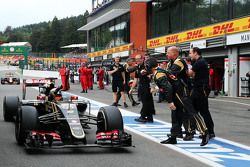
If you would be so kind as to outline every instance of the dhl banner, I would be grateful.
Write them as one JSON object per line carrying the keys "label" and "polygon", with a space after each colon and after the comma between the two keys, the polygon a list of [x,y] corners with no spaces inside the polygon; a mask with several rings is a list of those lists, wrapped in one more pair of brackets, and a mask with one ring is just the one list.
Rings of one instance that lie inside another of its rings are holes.
{"label": "dhl banner", "polygon": [[250,17],[246,17],[244,18],[238,19],[211,25],[209,26],[199,28],[186,31],[179,33],[169,35],[161,37],[151,39],[147,40],[147,48],[155,48],[168,45],[172,45],[177,43],[181,43],[189,41],[197,40],[202,39],[214,37],[226,35],[250,30]]}
{"label": "dhl banner", "polygon": [[43,58],[44,61],[48,61],[55,62],[59,61],[62,62],[85,62],[88,60],[85,58],[80,58],[82,59],[74,58]]}
{"label": "dhl banner", "polygon": [[88,56],[88,58],[90,58],[104,55],[116,53],[130,50],[132,46],[131,42],[130,44],[125,45],[121,46],[108,49],[95,52],[92,52],[87,54]]}

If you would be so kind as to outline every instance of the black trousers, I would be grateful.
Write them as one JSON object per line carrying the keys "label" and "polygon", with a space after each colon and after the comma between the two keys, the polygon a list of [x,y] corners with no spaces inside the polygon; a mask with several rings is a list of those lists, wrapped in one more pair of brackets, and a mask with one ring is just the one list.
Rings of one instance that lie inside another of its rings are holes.
{"label": "black trousers", "polygon": [[192,100],[190,96],[188,96],[188,93],[185,93],[184,89],[178,89],[176,93],[175,94],[174,103],[176,107],[176,110],[172,111],[171,110],[172,125],[171,132],[171,136],[176,137],[177,135],[182,133],[181,131],[181,127],[183,123],[186,133],[192,133],[192,131],[195,130],[191,127],[195,125],[192,124],[195,124],[200,133],[203,135],[206,133],[207,129],[205,122],[203,120],[199,114],[198,114],[193,105]]}
{"label": "black trousers", "polygon": [[170,132],[171,132],[171,136],[174,137],[175,137],[182,134],[182,130],[181,126],[182,128],[183,111],[183,107],[180,105],[176,105],[177,103],[175,100],[174,103],[176,106],[176,110],[171,110],[171,116],[172,126]]}
{"label": "black trousers", "polygon": [[210,135],[214,133],[214,123],[211,115],[209,110],[208,103],[208,96],[210,92],[208,87],[206,86],[207,87],[202,86],[204,87],[193,88],[191,95],[192,100],[193,104],[195,110],[200,113],[203,118],[206,125],[208,129]]}
{"label": "black trousers", "polygon": [[138,93],[140,97],[142,103],[142,107],[140,112],[141,116],[141,117],[145,118],[145,117],[149,118],[153,118],[152,114],[156,113],[155,112],[154,104],[153,99],[153,97],[150,91],[150,88],[148,87],[141,86],[139,85],[138,89]]}
{"label": "black trousers", "polygon": [[[124,93],[126,93],[129,99],[132,104],[136,103],[136,101],[134,99],[132,94],[129,94],[130,86],[129,88],[128,82],[130,81],[126,81],[125,85],[124,86]],[[118,103],[121,97],[121,91],[118,91],[117,94],[117,103]]]}

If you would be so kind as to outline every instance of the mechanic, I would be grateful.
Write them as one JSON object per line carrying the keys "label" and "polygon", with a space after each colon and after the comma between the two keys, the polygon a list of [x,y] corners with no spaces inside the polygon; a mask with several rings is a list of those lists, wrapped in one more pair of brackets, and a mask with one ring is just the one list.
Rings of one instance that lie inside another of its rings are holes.
{"label": "mechanic", "polygon": [[126,103],[126,98],[124,93],[125,77],[124,68],[120,63],[120,57],[116,56],[118,57],[115,57],[115,61],[113,65],[111,67],[109,72],[108,70],[109,75],[112,75],[112,83],[113,99],[114,101],[112,105],[115,106],[117,106],[117,87],[121,94],[124,105],[125,109],[126,108],[129,106]]}
{"label": "mechanic", "polygon": [[103,83],[104,75],[105,71],[104,70],[102,64],[99,68],[98,73],[97,71],[98,81],[99,89],[102,90],[100,89],[104,89],[104,81]]}
{"label": "mechanic", "polygon": [[88,64],[87,66],[87,70],[88,82],[88,88],[91,90],[93,90],[93,71],[91,65],[92,64]]}
{"label": "mechanic", "polygon": [[[135,106],[141,104],[137,102],[136,102],[133,97],[133,95],[129,93],[130,88],[129,84],[130,80],[130,76],[131,72],[135,72],[134,71],[130,71],[129,68],[131,66],[133,66],[134,60],[133,58],[128,58],[126,62],[123,66],[125,71],[125,82],[126,80],[124,87],[125,92],[128,96],[129,99],[132,104],[132,106]],[[117,94],[117,100],[118,98],[117,105],[121,96],[120,91]]]}
{"label": "mechanic", "polygon": [[143,60],[142,55],[139,54],[135,56],[135,58],[137,62],[137,67],[135,73],[135,77],[129,93],[132,94],[133,90],[137,84],[138,82],[138,92],[139,98],[140,98],[142,103],[142,107],[140,112],[141,116],[137,118],[135,118],[135,121],[140,122],[153,122],[153,114],[155,114],[155,110],[153,101],[153,97],[150,91],[150,84],[151,80],[147,75],[147,73],[145,69],[144,62],[146,60],[150,57],[146,55],[145,55]]}
{"label": "mechanic", "polygon": [[[186,137],[185,135],[184,140],[192,140],[194,131],[193,132],[187,128],[191,126],[190,123],[192,122],[188,122],[184,121],[184,123],[182,119],[187,120],[182,117],[186,116],[183,112],[183,107],[182,105],[178,105],[178,99],[174,98],[173,100],[176,105],[176,109],[171,111],[171,116],[172,124],[171,133],[169,139],[169,140],[165,141],[170,143],[168,144],[175,143],[176,137],[181,137],[182,139],[182,122],[183,124],[186,132]],[[188,77],[187,73],[188,67],[186,63],[179,55],[179,50],[176,46],[172,46],[167,49],[167,57],[169,60],[167,67],[168,72],[175,76],[176,77],[185,85],[186,85],[186,89],[188,90]]]}
{"label": "mechanic", "polygon": [[59,69],[59,73],[61,77],[61,80],[63,88],[62,90],[66,91],[67,89],[67,73],[65,65],[63,64],[61,68]]}
{"label": "mechanic", "polygon": [[79,71],[80,80],[82,89],[81,93],[87,93],[88,85],[88,77],[87,72],[88,72],[87,70],[86,63],[82,63],[82,64],[78,71]]}
{"label": "mechanic", "polygon": [[70,69],[67,65],[66,67],[66,90],[69,90],[70,88],[69,77],[70,79]]}
{"label": "mechanic", "polygon": [[[202,135],[202,141],[200,145],[200,146],[204,146],[208,143],[209,137],[208,131],[205,124],[203,120],[195,110],[192,104],[192,101],[189,95],[189,93],[182,81],[172,74],[165,70],[158,67],[157,60],[154,58],[149,58],[145,63],[145,67],[148,73],[149,74],[153,74],[153,79],[156,84],[159,88],[163,90],[166,95],[167,100],[169,108],[172,110],[170,111],[176,111],[177,106],[182,106],[183,109],[187,116],[185,117],[186,121],[194,120],[196,123],[198,129]],[[176,136],[172,135],[170,139],[164,140],[160,142],[163,144],[175,144],[177,143]],[[176,99],[178,100],[173,100]]]}
{"label": "mechanic", "polygon": [[201,56],[201,52],[199,48],[197,47],[193,47],[195,48],[190,49],[189,54],[191,58],[194,62],[191,69],[188,71],[189,75],[193,77],[194,81],[193,84],[194,84],[191,95],[194,107],[196,111],[200,112],[201,116],[203,117],[209,132],[209,136],[210,138],[214,138],[215,137],[214,128],[214,123],[208,108],[208,97],[210,92],[209,81],[209,74],[208,65],[205,59]]}

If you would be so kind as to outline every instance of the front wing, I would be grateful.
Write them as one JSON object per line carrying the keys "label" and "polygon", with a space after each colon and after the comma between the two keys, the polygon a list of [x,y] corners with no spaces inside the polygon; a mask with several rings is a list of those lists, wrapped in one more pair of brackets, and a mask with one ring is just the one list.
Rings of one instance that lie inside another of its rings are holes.
{"label": "front wing", "polygon": [[69,143],[66,144],[62,143],[60,135],[54,132],[44,132],[34,131],[30,132],[24,144],[27,150],[28,149],[55,149],[70,148],[74,148],[95,147],[102,147],[106,148],[119,147],[128,147],[132,146],[132,136],[128,133],[116,130],[112,130],[114,131],[106,132],[100,132],[96,134],[96,140],[95,144],[79,143],[75,142]]}

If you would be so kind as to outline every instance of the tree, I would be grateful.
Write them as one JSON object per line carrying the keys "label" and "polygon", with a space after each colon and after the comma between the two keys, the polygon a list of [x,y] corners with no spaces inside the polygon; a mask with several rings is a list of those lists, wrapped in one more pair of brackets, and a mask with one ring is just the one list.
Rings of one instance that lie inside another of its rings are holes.
{"label": "tree", "polygon": [[8,37],[7,40],[9,42],[19,42],[24,41],[24,35],[23,37],[22,33],[18,32],[11,32]]}
{"label": "tree", "polygon": [[30,41],[31,41],[32,49],[33,52],[39,52],[41,49],[41,40],[40,42],[41,34],[41,30],[33,30],[32,33]]}
{"label": "tree", "polygon": [[4,35],[9,35],[12,31],[12,27],[10,26],[8,26],[5,28]]}
{"label": "tree", "polygon": [[62,35],[62,43],[60,44],[65,45],[67,45],[75,43],[79,43],[80,41],[77,29],[78,29],[77,24],[75,20],[76,19],[68,19],[70,20],[66,21]]}
{"label": "tree", "polygon": [[60,52],[60,48],[61,36],[61,27],[60,23],[57,18],[58,17],[54,17],[53,21],[52,22],[49,35],[49,39],[48,43],[50,44],[50,51],[53,52]]}

